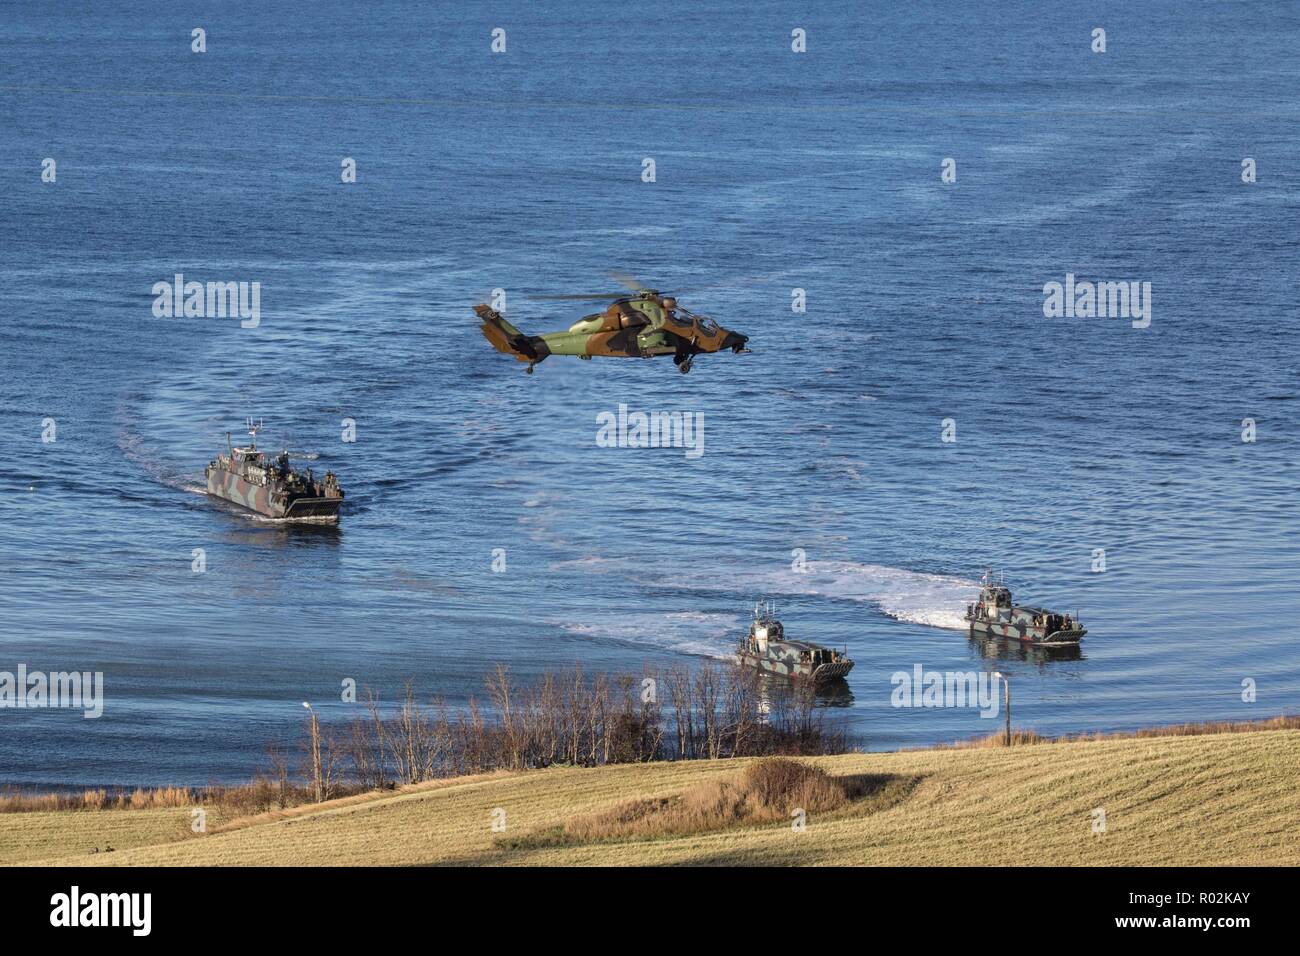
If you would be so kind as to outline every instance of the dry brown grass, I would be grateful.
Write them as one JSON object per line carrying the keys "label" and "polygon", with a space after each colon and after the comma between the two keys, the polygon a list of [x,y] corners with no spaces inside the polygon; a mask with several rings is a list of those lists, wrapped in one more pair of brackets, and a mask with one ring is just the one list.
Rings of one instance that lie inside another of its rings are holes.
{"label": "dry brown grass", "polygon": [[[284,786],[261,779],[241,786],[197,788],[174,787],[140,788],[129,790],[87,789],[79,793],[29,793],[18,791],[0,793],[0,813],[34,813],[63,811],[140,810],[187,807],[220,807],[236,813],[253,814],[296,806],[313,801],[311,787],[292,784]],[[356,788],[334,787],[334,791],[340,796],[349,796]]]}
{"label": "dry brown grass", "polygon": [[[1247,733],[1272,730],[1300,730],[1300,716],[1282,715],[1255,721],[1213,721],[1149,727],[1127,732],[1100,732],[1054,737],[1042,735],[1030,730],[1012,730],[1011,746],[1077,742],[1168,737],[1197,736],[1214,734]],[[976,749],[1006,746],[1005,732],[999,732],[975,738],[942,744],[922,749]]]}
{"label": "dry brown grass", "polygon": [[1238,733],[1247,733],[1265,730],[1300,730],[1300,716],[1279,715],[1271,718],[1255,721],[1214,721],[1143,728],[1126,735],[1135,738],[1179,736],[1197,736],[1207,734]]}
{"label": "dry brown grass", "polygon": [[569,838],[582,841],[704,832],[735,825],[784,821],[796,807],[813,813],[839,810],[850,800],[843,783],[821,769],[782,757],[757,761],[730,779],[702,782],[674,798],[654,798],[629,801],[606,811],[579,817],[567,823],[564,831]]}
{"label": "dry brown grass", "polygon": [[85,811],[174,808],[201,804],[205,801],[198,792],[179,787],[138,788],[133,791],[109,791],[105,789],[87,789],[79,793],[53,793],[33,794],[13,792],[0,795],[0,813],[48,812],[57,811]]}
{"label": "dry brown grass", "polygon": [[[755,760],[687,761],[525,771],[431,782],[235,821],[222,809],[208,809],[208,833],[193,834],[190,809],[0,814],[0,864],[264,866],[373,865],[517,865],[521,866],[656,865],[873,865],[1300,866],[1300,792],[1293,783],[1300,760],[1300,730],[1264,730],[1256,732],[1081,741],[1070,745],[916,751],[799,758],[841,780],[863,780],[877,789],[836,811],[809,814],[805,832],[792,833],[788,822],[724,827],[715,831],[652,838],[503,845],[492,827],[496,807],[507,811],[509,835],[563,831],[566,822],[638,800],[678,796],[712,781],[732,780]],[[1094,810],[1105,809],[1107,832],[1094,833]],[[901,799],[889,794],[917,780]]]}
{"label": "dry brown grass", "polygon": [[737,774],[721,779],[707,779],[676,795],[644,797],[623,801],[611,808],[575,817],[561,827],[554,827],[521,837],[498,840],[504,849],[630,839],[649,839],[706,833],[730,827],[789,822],[796,811],[822,816],[843,810],[868,797],[876,798],[863,810],[876,809],[899,802],[919,779],[876,775],[831,776],[822,768],[787,758],[766,758],[750,764]]}
{"label": "dry brown grass", "polygon": [[[926,750],[977,749],[1000,747],[1006,746],[1005,732],[999,732],[994,734],[963,740],[938,744],[933,747],[917,748]],[[1029,745],[1055,742],[1058,738],[1044,736],[1032,731],[1013,730],[1011,737],[1011,746]]]}

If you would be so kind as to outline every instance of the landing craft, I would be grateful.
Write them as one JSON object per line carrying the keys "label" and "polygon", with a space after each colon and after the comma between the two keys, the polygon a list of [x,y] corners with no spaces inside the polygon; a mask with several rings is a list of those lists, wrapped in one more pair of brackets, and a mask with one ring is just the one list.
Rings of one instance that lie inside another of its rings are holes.
{"label": "landing craft", "polygon": [[[586,360],[596,357],[621,357],[648,358],[669,354],[682,374],[690,372],[695,355],[732,350],[735,354],[746,353],[747,336],[723,328],[706,316],[696,315],[681,307],[675,298],[620,277],[634,294],[617,297],[604,311],[583,317],[566,331],[526,335],[485,303],[473,307],[482,322],[482,334],[498,350],[528,364],[527,372],[550,355],[574,355]],[[611,298],[610,294],[538,296],[534,298],[578,301]]]}
{"label": "landing craft", "polygon": [[205,469],[206,493],[267,517],[296,522],[337,523],[344,493],[332,471],[327,471],[321,480],[316,480],[310,468],[301,473],[289,466],[290,454],[284,450],[272,460],[256,447],[256,434],[261,428],[260,420],[255,426],[250,418],[247,423],[250,442],[247,447],[235,447],[228,442],[228,454],[217,456]]}
{"label": "landing craft", "polygon": [[1075,617],[1046,610],[1038,607],[1012,604],[1011,591],[1001,583],[992,583],[990,574],[986,572],[981,580],[982,588],[977,602],[968,605],[965,616],[969,625],[970,637],[983,636],[1013,639],[1036,645],[1077,645],[1086,633]]}
{"label": "landing craft", "polygon": [[839,651],[807,642],[792,640],[785,637],[782,623],[776,619],[770,604],[760,602],[756,606],[748,634],[735,653],[736,662],[742,666],[755,667],[765,672],[812,680],[818,685],[844,678],[854,666],[854,662]]}

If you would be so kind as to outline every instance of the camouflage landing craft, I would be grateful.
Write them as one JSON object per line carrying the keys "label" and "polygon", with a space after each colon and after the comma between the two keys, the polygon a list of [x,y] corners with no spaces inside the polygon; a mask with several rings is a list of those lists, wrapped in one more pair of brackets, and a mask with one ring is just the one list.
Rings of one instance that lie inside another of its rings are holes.
{"label": "camouflage landing craft", "polygon": [[323,480],[317,480],[310,469],[304,472],[295,471],[289,464],[291,453],[284,451],[272,459],[256,447],[256,435],[261,429],[261,421],[256,424],[248,419],[248,432],[251,438],[249,446],[234,447],[227,432],[228,454],[215,457],[205,469],[206,493],[267,517],[290,522],[337,523],[344,493],[332,471],[326,471]]}
{"label": "camouflage landing craft", "polygon": [[809,678],[819,684],[842,680],[853,668],[854,662],[844,653],[808,642],[789,639],[785,636],[782,623],[776,619],[771,603],[759,602],[756,606],[748,634],[735,651],[735,660],[741,667],[754,667],[765,672],[799,678]]}
{"label": "camouflage landing craft", "polygon": [[981,591],[977,602],[969,605],[966,612],[970,636],[1014,639],[1037,646],[1077,645],[1087,632],[1078,621],[1077,616],[1054,612],[1035,606],[1017,605],[1013,603],[1010,590],[1001,583],[993,583],[990,572],[983,574]]}
{"label": "camouflage landing craft", "polygon": [[[634,293],[618,298],[602,312],[585,316],[566,331],[527,335],[511,324],[497,311],[484,304],[473,306],[481,320],[483,336],[498,350],[528,364],[526,371],[532,373],[534,366],[550,355],[575,355],[588,360],[595,356],[645,358],[670,354],[681,373],[690,372],[695,355],[731,350],[738,354],[746,352],[747,336],[724,329],[708,317],[694,315],[678,304],[675,298],[621,279]],[[610,294],[539,296],[535,298],[557,300],[589,300],[610,298]]]}

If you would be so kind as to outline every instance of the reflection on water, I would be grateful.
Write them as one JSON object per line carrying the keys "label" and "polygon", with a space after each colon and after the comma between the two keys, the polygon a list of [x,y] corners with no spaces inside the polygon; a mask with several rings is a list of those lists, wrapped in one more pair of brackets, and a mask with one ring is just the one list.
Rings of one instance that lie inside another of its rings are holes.
{"label": "reflection on water", "polygon": [[278,549],[337,546],[342,540],[343,530],[339,524],[289,522],[261,519],[256,516],[231,512],[231,527],[223,534],[223,540],[232,544],[251,545],[263,548]]}
{"label": "reflection on water", "polygon": [[1000,660],[1017,661],[1041,665],[1059,661],[1077,661],[1085,659],[1080,644],[1050,645],[1034,644],[1003,638],[988,638],[979,637],[969,639],[972,646],[976,647],[981,657],[990,660]]}
{"label": "reflection on water", "polygon": [[843,677],[810,686],[807,681],[796,680],[787,676],[763,672],[758,675],[759,683],[759,713],[767,717],[784,708],[797,707],[799,694],[812,690],[814,705],[819,707],[850,708],[855,699],[847,681]]}
{"label": "reflection on water", "polygon": [[846,679],[842,678],[837,678],[817,685],[815,690],[816,700],[820,706],[846,708],[852,706],[855,698]]}

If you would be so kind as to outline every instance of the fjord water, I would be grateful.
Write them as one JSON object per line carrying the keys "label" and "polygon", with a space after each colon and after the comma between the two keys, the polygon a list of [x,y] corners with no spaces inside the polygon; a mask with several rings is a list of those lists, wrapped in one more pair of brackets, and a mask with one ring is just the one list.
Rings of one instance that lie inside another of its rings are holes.
{"label": "fjord water", "polygon": [[[105,713],[0,709],[0,783],[37,786],[241,781],[260,767],[264,747],[299,735],[307,699],[330,721],[351,715],[338,696],[346,677],[393,700],[409,677],[421,695],[464,701],[498,661],[523,679],[551,667],[630,671],[727,655],[758,596],[774,597],[791,635],[843,646],[857,662],[839,709],[873,750],[919,745],[996,730],[974,710],[892,708],[893,672],[1002,670],[1012,678],[1016,724],[1054,734],[1293,712],[1300,703],[1296,251],[1300,15],[1288,5],[819,4],[813,13],[765,2],[718,13],[677,0],[657,5],[506,3],[461,11],[419,3],[6,5],[0,66],[0,279],[7,317],[0,327],[0,669],[104,671]],[[506,288],[508,317],[529,332],[563,327],[599,305],[528,301],[528,293],[606,292],[613,268],[682,295],[683,304],[751,337],[752,355],[703,356],[685,377],[667,361],[549,359],[531,376],[481,339],[470,306]],[[274,526],[215,505],[197,492],[204,466],[247,415],[265,418],[264,445],[318,451],[315,470],[336,469],[348,494],[340,529]],[[1004,569],[1018,599],[1080,613],[1089,631],[1080,654],[1054,659],[971,644],[959,618],[982,567]],[[1043,317],[1043,286],[1066,277],[1152,283],[1152,323]],[[189,280],[261,282],[261,322],[153,317],[151,287],[179,272]],[[619,407],[704,414],[704,452],[597,447],[597,416]],[[807,29],[808,53],[790,53],[792,28]],[[339,182],[343,156],[357,160],[357,183]],[[490,53],[492,28],[507,29],[507,52]],[[190,52],[193,27],[207,29],[207,53]],[[1090,52],[1093,27],[1107,29],[1107,52]],[[1240,181],[1245,156],[1258,161],[1258,183]],[[57,183],[41,183],[43,158],[57,160]],[[807,290],[807,313],[790,311],[794,287]],[[1242,419],[1257,420],[1258,441],[1242,442]],[[955,184],[939,180],[946,157],[957,160]],[[655,159],[657,182],[641,182],[643,158]]]}

